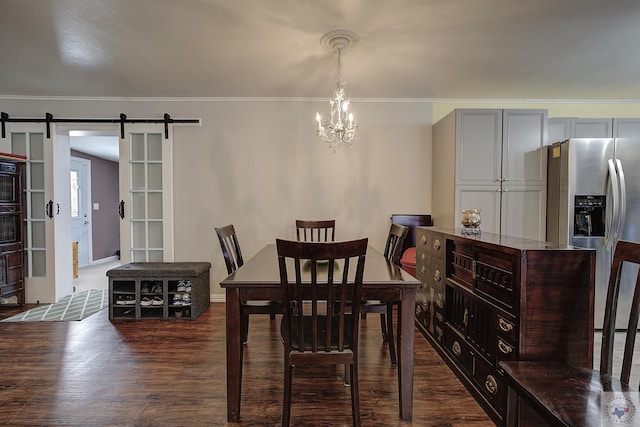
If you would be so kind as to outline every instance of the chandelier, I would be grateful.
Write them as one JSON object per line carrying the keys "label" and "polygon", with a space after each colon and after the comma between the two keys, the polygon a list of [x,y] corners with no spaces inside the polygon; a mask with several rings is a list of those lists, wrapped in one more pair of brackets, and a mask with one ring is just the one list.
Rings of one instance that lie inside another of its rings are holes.
{"label": "chandelier", "polygon": [[353,32],[346,30],[335,30],[324,34],[319,41],[321,45],[337,54],[338,69],[336,80],[336,88],[334,92],[333,98],[329,100],[330,108],[330,120],[322,120],[320,113],[316,113],[317,129],[317,134],[321,139],[329,144],[331,150],[335,152],[342,142],[350,145],[357,135],[356,133],[357,127],[353,114],[350,110],[350,101],[346,98],[344,89],[345,83],[341,78],[341,60],[342,54],[354,48],[358,42],[358,36]]}

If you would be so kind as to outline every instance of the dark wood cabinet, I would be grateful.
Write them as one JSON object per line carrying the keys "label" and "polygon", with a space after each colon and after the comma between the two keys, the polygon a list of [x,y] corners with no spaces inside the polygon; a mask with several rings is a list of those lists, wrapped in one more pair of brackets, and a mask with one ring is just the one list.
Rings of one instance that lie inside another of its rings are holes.
{"label": "dark wood cabinet", "polygon": [[591,366],[593,353],[593,313],[595,254],[593,250],[568,247],[525,239],[513,238],[486,233],[476,236],[466,236],[458,229],[417,227],[417,276],[423,284],[416,302],[416,325],[498,426],[504,424],[506,409],[506,383],[498,363],[503,360],[556,360],[578,366]]}
{"label": "dark wood cabinet", "polygon": [[24,163],[10,160],[0,160],[0,297],[4,303],[14,304],[9,298],[15,297],[15,304],[21,305],[25,304],[23,237],[23,201],[22,173]]}

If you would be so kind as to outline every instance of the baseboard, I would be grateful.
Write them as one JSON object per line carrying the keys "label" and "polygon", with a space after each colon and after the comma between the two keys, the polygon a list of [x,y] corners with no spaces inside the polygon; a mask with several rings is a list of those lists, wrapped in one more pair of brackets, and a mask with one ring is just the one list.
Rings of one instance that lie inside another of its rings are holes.
{"label": "baseboard", "polygon": [[225,295],[223,294],[210,294],[210,302],[225,302],[226,300]]}
{"label": "baseboard", "polygon": [[95,260],[88,264],[87,267],[100,264],[116,261],[120,259],[119,257],[114,255],[114,256],[109,257],[100,259],[99,260]]}

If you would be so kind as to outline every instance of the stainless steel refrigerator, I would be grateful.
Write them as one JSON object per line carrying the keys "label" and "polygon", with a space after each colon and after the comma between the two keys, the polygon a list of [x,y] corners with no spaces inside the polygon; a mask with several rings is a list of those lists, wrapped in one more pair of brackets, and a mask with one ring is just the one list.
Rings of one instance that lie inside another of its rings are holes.
{"label": "stainless steel refrigerator", "polygon": [[[596,249],[595,328],[602,329],[607,287],[613,250],[619,239],[640,242],[640,139],[620,138],[575,138],[553,144],[548,152],[547,235],[547,241]],[[634,283],[621,283],[621,294],[616,325],[620,329],[627,329],[629,307],[633,293]]]}

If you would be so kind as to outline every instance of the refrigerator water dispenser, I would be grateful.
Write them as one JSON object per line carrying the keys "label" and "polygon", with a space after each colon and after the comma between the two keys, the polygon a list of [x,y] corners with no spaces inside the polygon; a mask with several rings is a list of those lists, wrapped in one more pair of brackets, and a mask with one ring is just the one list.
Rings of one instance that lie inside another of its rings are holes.
{"label": "refrigerator water dispenser", "polygon": [[576,195],[574,209],[574,236],[605,236],[605,202],[606,196],[602,195]]}

